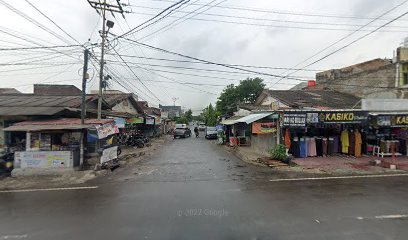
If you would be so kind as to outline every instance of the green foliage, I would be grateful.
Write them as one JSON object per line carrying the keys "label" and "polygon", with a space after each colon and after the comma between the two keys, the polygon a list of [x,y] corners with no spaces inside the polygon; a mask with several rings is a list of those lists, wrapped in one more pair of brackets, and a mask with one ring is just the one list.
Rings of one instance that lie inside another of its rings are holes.
{"label": "green foliage", "polygon": [[216,106],[217,111],[222,115],[227,115],[232,113],[237,110],[237,103],[253,104],[264,89],[265,85],[262,78],[247,78],[246,80],[240,81],[239,85],[235,86],[232,84],[226,87],[218,98]]}
{"label": "green foliage", "polygon": [[188,122],[191,122],[193,120],[192,111],[190,108],[189,110],[188,110],[184,113],[184,117],[186,118]]}
{"label": "green foliage", "polygon": [[203,113],[204,123],[208,126],[215,126],[217,124],[217,120],[219,115],[212,105],[211,103],[204,111]]}
{"label": "green foliage", "polygon": [[276,160],[283,161],[285,160],[287,156],[286,155],[286,149],[285,145],[279,144],[273,149],[272,149],[269,151],[272,159]]}

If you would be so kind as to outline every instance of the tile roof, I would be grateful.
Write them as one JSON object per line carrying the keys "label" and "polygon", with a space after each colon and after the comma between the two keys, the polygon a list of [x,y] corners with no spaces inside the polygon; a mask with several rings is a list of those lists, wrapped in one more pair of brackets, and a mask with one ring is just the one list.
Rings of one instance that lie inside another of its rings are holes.
{"label": "tile roof", "polygon": [[273,97],[292,108],[305,108],[328,109],[343,109],[360,108],[358,102],[362,99],[350,94],[341,93],[336,91],[328,90],[268,90],[267,92],[269,96]]}

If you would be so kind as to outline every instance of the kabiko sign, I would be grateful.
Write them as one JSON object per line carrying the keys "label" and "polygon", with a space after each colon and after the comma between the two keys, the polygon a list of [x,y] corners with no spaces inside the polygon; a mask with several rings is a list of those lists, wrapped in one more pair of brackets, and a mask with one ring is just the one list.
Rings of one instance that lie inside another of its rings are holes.
{"label": "kabiko sign", "polygon": [[306,113],[284,113],[283,120],[283,126],[298,127],[305,127],[306,125]]}
{"label": "kabiko sign", "polygon": [[363,112],[352,111],[348,112],[323,112],[319,113],[319,117],[320,123],[363,123],[367,121],[368,119],[368,112]]}

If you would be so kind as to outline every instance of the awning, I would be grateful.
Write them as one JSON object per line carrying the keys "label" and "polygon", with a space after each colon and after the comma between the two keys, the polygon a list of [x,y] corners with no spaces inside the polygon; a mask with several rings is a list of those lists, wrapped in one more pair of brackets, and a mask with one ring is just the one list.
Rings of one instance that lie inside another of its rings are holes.
{"label": "awning", "polygon": [[74,130],[87,129],[93,126],[89,125],[20,125],[22,126],[16,125],[18,126],[11,126],[3,129],[3,131],[21,131],[25,132],[27,131],[29,132],[34,131],[53,130]]}
{"label": "awning", "polygon": [[222,123],[219,124],[224,125],[232,125],[238,122],[236,121],[244,117],[240,116],[233,116],[233,117],[226,119],[220,122]]}
{"label": "awning", "polygon": [[273,114],[273,113],[268,112],[270,113],[263,113],[251,114],[245,117],[241,118],[235,122],[239,122],[249,124],[256,121],[266,117]]}

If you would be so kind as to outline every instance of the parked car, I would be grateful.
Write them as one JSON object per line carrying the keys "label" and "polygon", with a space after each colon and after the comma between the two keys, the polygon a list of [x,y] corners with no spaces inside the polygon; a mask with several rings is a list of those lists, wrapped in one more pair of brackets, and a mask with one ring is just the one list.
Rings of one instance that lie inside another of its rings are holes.
{"label": "parked car", "polygon": [[191,130],[187,127],[183,127],[185,128],[176,128],[174,131],[174,139],[176,139],[178,137],[184,137],[182,138],[190,137],[191,135]]}
{"label": "parked car", "polygon": [[203,123],[200,123],[198,127],[198,130],[201,131],[205,131],[206,127],[207,126]]}
{"label": "parked car", "polygon": [[205,134],[205,138],[208,139],[217,139],[217,131],[216,127],[206,127]]}

